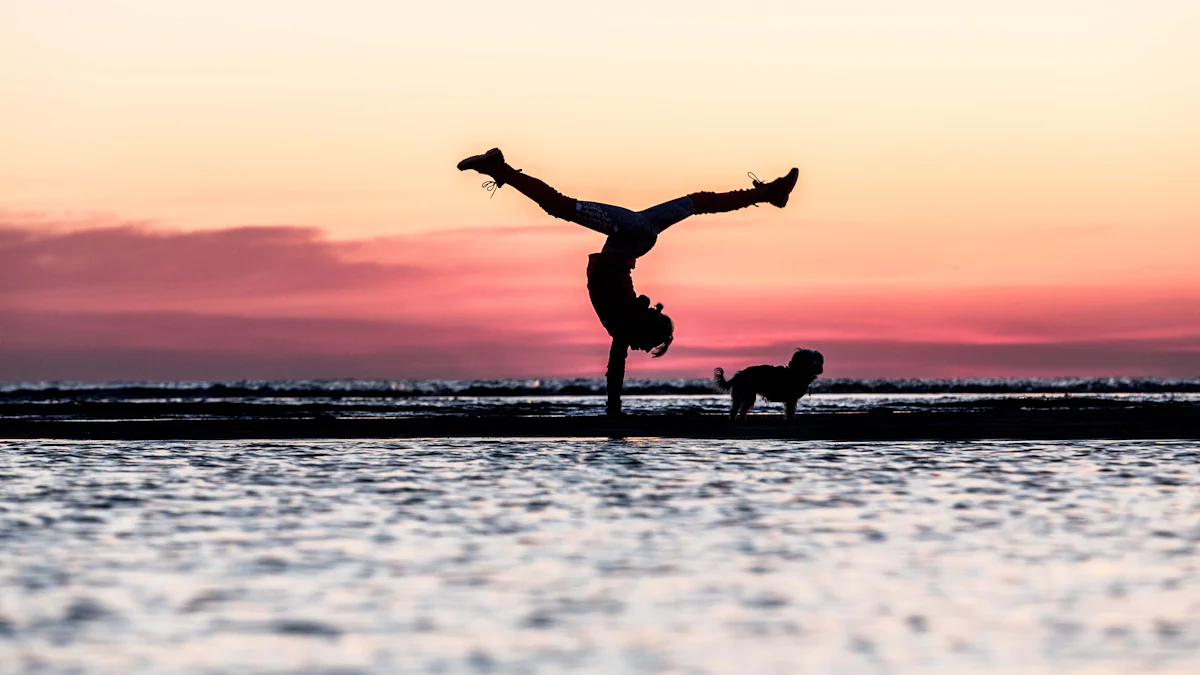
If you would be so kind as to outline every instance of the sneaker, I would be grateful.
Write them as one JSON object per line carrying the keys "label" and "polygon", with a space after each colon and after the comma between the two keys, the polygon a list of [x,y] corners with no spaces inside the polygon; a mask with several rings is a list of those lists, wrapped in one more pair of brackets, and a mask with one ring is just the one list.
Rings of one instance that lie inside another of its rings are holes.
{"label": "sneaker", "polygon": [[793,168],[786,175],[768,183],[762,182],[752,177],[752,181],[755,189],[763,190],[765,201],[779,208],[786,206],[790,195],[798,180],[798,168]]}
{"label": "sneaker", "polygon": [[457,167],[459,171],[472,170],[488,175],[493,175],[494,171],[505,164],[504,156],[501,150],[496,147],[484,153],[466,158],[458,163]]}

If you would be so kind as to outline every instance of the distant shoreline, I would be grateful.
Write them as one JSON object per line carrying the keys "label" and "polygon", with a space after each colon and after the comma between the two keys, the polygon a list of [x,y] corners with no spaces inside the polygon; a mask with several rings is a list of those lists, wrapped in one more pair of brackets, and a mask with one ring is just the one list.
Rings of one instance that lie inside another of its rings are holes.
{"label": "distant shoreline", "polygon": [[[434,397],[506,397],[533,398],[563,396],[605,396],[604,379],[515,378],[494,380],[330,380],[127,382],[88,383],[76,382],[0,382],[0,403],[143,400],[197,400],[304,399],[309,398],[369,400],[392,400]],[[891,395],[920,394],[1032,394],[1057,395],[1138,394],[1200,394],[1200,378],[1097,377],[1093,378],[940,378],[925,379],[819,378],[812,387],[812,394],[868,394]],[[625,396],[667,395],[715,395],[710,379],[630,378],[625,381]]]}
{"label": "distant shoreline", "polygon": [[897,411],[882,409],[864,412],[800,414],[789,424],[777,413],[754,414],[746,424],[733,424],[723,415],[707,413],[632,415],[616,420],[592,416],[453,415],[374,418],[339,417],[326,413],[309,416],[240,416],[236,417],[120,419],[95,417],[0,417],[0,439],[130,440],[329,439],[375,438],[626,437],[872,441],[954,440],[1200,439],[1200,407],[1186,403],[1108,408],[1072,407],[1029,409],[1009,407],[963,410]]}

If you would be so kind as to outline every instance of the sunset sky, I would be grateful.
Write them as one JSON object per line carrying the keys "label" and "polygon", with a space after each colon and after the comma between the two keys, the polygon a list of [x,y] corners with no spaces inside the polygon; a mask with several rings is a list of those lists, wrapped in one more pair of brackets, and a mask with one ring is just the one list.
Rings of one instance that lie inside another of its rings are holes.
{"label": "sunset sky", "polygon": [[1097,0],[737,2],[505,2],[0,0],[0,381],[392,377],[602,376],[608,341],[588,302],[583,269],[602,236],[548,216],[509,187],[489,199],[478,175],[455,171],[457,160],[499,145],[514,165],[575,197],[641,209],[692,191],[749,188],[748,170],[768,180],[797,165],[802,178],[789,206],[691,218],[670,229],[634,271],[637,289],[664,303],[677,324],[676,343],[664,359],[630,358],[630,376],[706,376],[713,368],[785,362],[796,345],[822,350],[830,377],[1133,375],[1200,377],[1200,4],[1190,1],[1108,2]]}

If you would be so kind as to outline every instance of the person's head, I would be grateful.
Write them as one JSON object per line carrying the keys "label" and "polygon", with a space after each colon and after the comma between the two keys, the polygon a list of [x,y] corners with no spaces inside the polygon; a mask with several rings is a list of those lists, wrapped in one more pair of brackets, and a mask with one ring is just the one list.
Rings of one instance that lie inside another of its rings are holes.
{"label": "person's head", "polygon": [[[648,352],[655,358],[664,355],[673,341],[674,324],[672,320],[662,312],[664,306],[660,303],[653,306],[645,306],[636,308],[634,320],[630,322],[629,344],[631,348]],[[645,304],[648,305],[648,298]]]}

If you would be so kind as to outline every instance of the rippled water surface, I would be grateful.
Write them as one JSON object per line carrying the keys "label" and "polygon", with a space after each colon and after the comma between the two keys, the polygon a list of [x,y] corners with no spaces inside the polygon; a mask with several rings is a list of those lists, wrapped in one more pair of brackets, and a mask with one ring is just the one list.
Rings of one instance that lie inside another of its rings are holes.
{"label": "rippled water surface", "polygon": [[952,443],[519,440],[108,443],[0,442],[0,672],[559,672],[570,669],[601,672],[1200,672],[1200,448],[1193,442]]}

